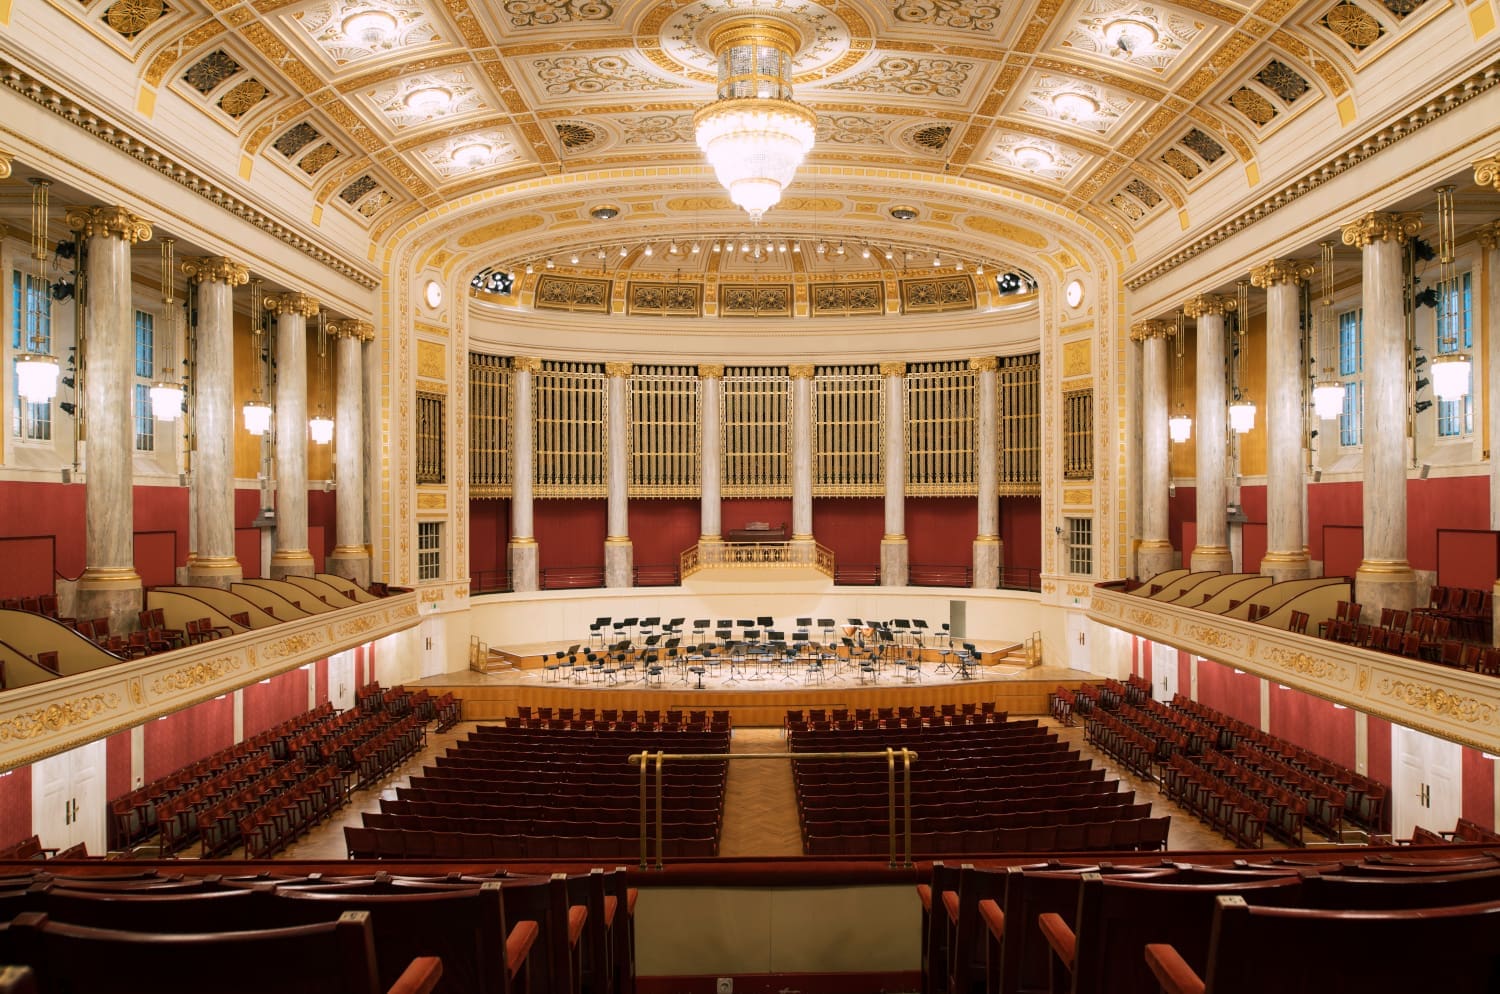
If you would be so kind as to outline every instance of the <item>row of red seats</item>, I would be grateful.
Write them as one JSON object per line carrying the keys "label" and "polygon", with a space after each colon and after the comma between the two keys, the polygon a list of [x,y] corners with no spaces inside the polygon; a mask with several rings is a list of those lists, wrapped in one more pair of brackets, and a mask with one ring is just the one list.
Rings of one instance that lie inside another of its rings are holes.
{"label": "row of red seats", "polygon": [[[913,824],[932,818],[949,818],[961,821],[973,819],[989,820],[1040,811],[1052,813],[1068,810],[1123,808],[1136,804],[1134,791],[1072,793],[1059,795],[952,802],[945,800],[914,802],[911,809]],[[806,824],[819,824],[838,821],[862,821],[886,819],[889,809],[884,805],[863,803],[851,805],[806,806],[801,814]],[[1057,819],[1061,821],[1081,820],[1075,817]]]}
{"label": "row of red seats", "polygon": [[682,725],[698,725],[711,724],[728,726],[732,723],[729,710],[637,709],[594,708],[550,707],[533,707],[523,705],[517,707],[517,717],[522,719],[600,721],[609,724],[650,727],[664,722]]}
{"label": "row of red seats", "polygon": [[[604,837],[511,836],[404,829],[379,829],[345,825],[344,830],[349,859],[603,859],[620,860],[637,858],[640,854],[639,833]],[[717,856],[717,844],[712,837],[696,838],[664,838],[663,858],[706,858]]]}
{"label": "row of red seats", "polygon": [[[1038,853],[1141,850],[1156,851],[1164,848],[1170,825],[1170,816],[1100,822],[913,832],[911,843],[913,857],[1018,853]],[[861,826],[858,834],[836,835],[816,835],[808,838],[807,855],[885,855],[889,850],[889,836],[883,822],[872,822]],[[897,833],[897,850],[904,850],[904,833]]]}
{"label": "row of red seats", "polygon": [[1308,805],[1305,798],[1228,755],[1210,750],[1195,758],[1195,762],[1203,769],[1250,795],[1266,805],[1268,811],[1266,829],[1290,845],[1299,846],[1303,844],[1303,833]]}
{"label": "row of red seats", "polygon": [[1297,794],[1306,802],[1306,823],[1333,841],[1341,841],[1345,795],[1341,790],[1292,766],[1272,753],[1245,740],[1238,740],[1230,754],[1238,761]]}
{"label": "row of red seats", "polygon": [[1205,769],[1181,754],[1172,756],[1162,770],[1162,785],[1165,793],[1242,848],[1261,848],[1270,814],[1267,805],[1234,785],[1216,773]]}
{"label": "row of red seats", "polygon": [[1086,740],[1119,761],[1130,770],[1148,779],[1154,779],[1154,767],[1158,759],[1158,746],[1156,741],[1110,712],[1100,707],[1090,712],[1086,722]]}

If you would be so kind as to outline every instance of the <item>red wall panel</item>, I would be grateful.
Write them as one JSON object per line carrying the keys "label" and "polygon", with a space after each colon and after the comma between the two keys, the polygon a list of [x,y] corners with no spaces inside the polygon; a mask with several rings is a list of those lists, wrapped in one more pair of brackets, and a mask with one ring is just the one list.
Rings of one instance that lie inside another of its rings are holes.
{"label": "red wall panel", "polygon": [[1377,716],[1367,716],[1367,766],[1366,775],[1389,786],[1392,782],[1392,740],[1391,723]]}
{"label": "red wall panel", "polygon": [[204,756],[233,744],[233,704],[231,695],[226,695],[145,723],[144,776],[148,782],[172,772]]}
{"label": "red wall panel", "polygon": [[1191,687],[1192,669],[1191,654],[1182,650],[1178,650],[1178,693],[1189,694]]}
{"label": "red wall panel", "polygon": [[1270,690],[1270,726],[1267,731],[1320,755],[1351,768],[1355,767],[1355,713],[1352,709],[1337,709],[1332,703],[1315,696],[1292,690],[1282,690],[1273,683]]}
{"label": "red wall panel", "polygon": [[[1311,558],[1324,560],[1328,558],[1324,545],[1324,534],[1326,526],[1335,525],[1362,527],[1363,516],[1361,483],[1356,481],[1309,484],[1308,489],[1309,545]],[[1333,571],[1325,567],[1325,574],[1334,575]]]}
{"label": "red wall panel", "polygon": [[70,577],[77,577],[84,568],[85,488],[80,484],[5,482],[0,482],[0,538],[56,536],[55,564],[48,564],[41,589],[29,589],[21,592],[30,595],[46,592],[52,588],[52,568]]}
{"label": "red wall panel", "polygon": [[[1408,559],[1415,570],[1435,570],[1438,564],[1437,547],[1438,528],[1489,530],[1489,476],[1450,478],[1408,479],[1407,485]],[[1495,580],[1491,562],[1488,578],[1475,586],[1487,587]]]}
{"label": "red wall panel", "polygon": [[1264,523],[1246,522],[1242,529],[1242,561],[1241,572],[1258,573],[1267,549],[1267,528]]}
{"label": "red wall panel", "polygon": [[813,530],[818,542],[833,550],[836,563],[841,566],[866,565],[877,566],[880,561],[880,543],[884,533],[884,502],[882,498],[824,498],[813,500]]}
{"label": "red wall panel", "polygon": [[1465,747],[1462,751],[1462,816],[1475,822],[1493,831],[1495,827],[1494,806],[1495,799],[1494,780],[1494,760],[1485,759],[1480,751]]}
{"label": "red wall panel", "polygon": [[905,511],[905,523],[909,546],[909,562],[915,565],[970,566],[973,560],[972,544],[977,531],[977,503],[971,498],[947,498],[923,497],[907,499]]}
{"label": "red wall panel", "polygon": [[1234,673],[1233,668],[1204,659],[1198,662],[1198,701],[1232,716],[1257,728],[1260,724],[1259,689],[1259,678],[1247,672]]}
{"label": "red wall panel", "polygon": [[750,522],[764,522],[774,528],[785,524],[789,538],[792,533],[792,503],[790,498],[736,498],[721,500],[721,530],[726,533],[731,530],[742,529]]}
{"label": "red wall panel", "polygon": [[1000,500],[1000,538],[1004,545],[1004,561],[1006,566],[1021,569],[1040,570],[1042,533],[1040,497],[1007,497]]}
{"label": "red wall panel", "polygon": [[320,705],[329,701],[329,684],[328,661],[325,657],[315,662],[315,691],[314,706]]}
{"label": "red wall panel", "polygon": [[1500,571],[1500,532],[1485,530],[1464,530],[1440,528],[1437,532],[1436,581],[1438,585],[1489,590]]}
{"label": "red wall panel", "polygon": [[260,531],[252,526],[260,510],[259,488],[244,489],[238,487],[234,493],[235,538],[236,554],[246,577],[263,576],[260,550]]}
{"label": "red wall panel", "polygon": [[243,688],[243,732],[246,739],[307,710],[309,672],[299,667],[261,682]]}
{"label": "red wall panel", "polygon": [[34,597],[55,590],[54,563],[54,536],[30,536],[0,537],[0,562],[5,562],[5,569],[0,571],[0,598]]}
{"label": "red wall panel", "polygon": [[176,584],[176,567],[180,558],[185,565],[186,554],[177,548],[178,533],[174,531],[145,532],[137,531],[134,535],[133,555],[135,567],[146,587]]}
{"label": "red wall panel", "polygon": [[643,499],[630,501],[628,508],[628,527],[633,546],[633,561],[638,566],[678,565],[683,551],[696,543],[701,532],[701,506],[699,501],[691,499]]}
{"label": "red wall panel", "polygon": [[1174,548],[1182,554],[1185,567],[1192,549],[1191,536],[1185,534],[1185,525],[1196,520],[1196,488],[1192,486],[1176,486],[1168,501],[1169,513],[1169,538]]}
{"label": "red wall panel", "polygon": [[1353,576],[1363,558],[1363,530],[1361,525],[1324,525],[1321,531],[1321,544],[1323,548],[1324,576]]}
{"label": "red wall panel", "polygon": [[564,500],[535,500],[533,507],[535,536],[539,546],[539,568],[586,567],[602,568],[604,560],[603,550],[607,523],[607,503],[604,499]]}
{"label": "red wall panel", "polygon": [[471,574],[487,571],[502,571],[508,568],[507,546],[509,541],[511,504],[508,499],[475,499],[470,501],[469,510],[470,529],[469,542]]}
{"label": "red wall panel", "polygon": [[1249,522],[1264,524],[1267,520],[1266,505],[1266,485],[1246,485],[1241,487],[1239,502],[1242,510]]}
{"label": "red wall panel", "polygon": [[131,781],[131,730],[127,730],[109,736],[106,740],[106,797],[111,800],[122,796],[130,791],[134,785]]}
{"label": "red wall panel", "polygon": [[28,765],[0,775],[0,847],[8,846],[32,836],[32,794],[31,771]]}

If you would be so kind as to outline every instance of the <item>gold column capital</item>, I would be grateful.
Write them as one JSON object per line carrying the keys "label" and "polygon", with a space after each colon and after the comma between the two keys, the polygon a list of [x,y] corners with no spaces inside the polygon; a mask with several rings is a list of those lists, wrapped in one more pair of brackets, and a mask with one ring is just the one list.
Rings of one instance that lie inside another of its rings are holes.
{"label": "gold column capital", "polygon": [[815,366],[812,364],[795,364],[788,367],[790,376],[792,380],[807,379],[812,379],[815,372]]}
{"label": "gold column capital", "polygon": [[1138,342],[1143,342],[1149,339],[1164,339],[1172,336],[1175,332],[1175,322],[1164,319],[1148,319],[1135,323],[1130,330],[1130,340]]}
{"label": "gold column capital", "polygon": [[374,337],[373,323],[358,319],[340,319],[328,322],[325,329],[327,334],[331,337],[340,339],[349,338],[364,342],[372,341]]}
{"label": "gold column capital", "polygon": [[10,178],[12,172],[12,168],[13,156],[9,153],[0,150],[0,179]]}
{"label": "gold column capital", "polygon": [[266,295],[263,299],[263,306],[266,312],[273,314],[299,314],[305,317],[315,316],[319,310],[319,302],[309,295],[299,292]]}
{"label": "gold column capital", "polygon": [[66,222],[70,229],[78,232],[85,238],[115,236],[131,244],[150,240],[153,233],[149,222],[120,206],[78,206],[68,208],[65,215]]}
{"label": "gold column capital", "polygon": [[1481,226],[1476,233],[1478,241],[1482,248],[1489,250],[1494,250],[1500,246],[1500,221]]}
{"label": "gold column capital", "polygon": [[1315,267],[1311,261],[1287,259],[1272,259],[1261,265],[1251,268],[1250,277],[1252,285],[1262,290],[1280,283],[1299,285],[1312,277]]}
{"label": "gold column capital", "polygon": [[522,372],[535,373],[540,371],[542,365],[542,361],[539,357],[521,356],[512,357],[512,369],[518,372]]}
{"label": "gold column capital", "polygon": [[711,364],[699,364],[697,367],[697,372],[700,379],[723,379],[725,366],[722,364]]}
{"label": "gold column capital", "polygon": [[180,270],[188,279],[203,282],[223,282],[232,287],[245,285],[249,280],[249,271],[245,265],[222,256],[212,257],[187,257],[180,260]]}
{"label": "gold column capital", "polygon": [[1386,212],[1371,212],[1342,227],[1342,244],[1363,248],[1376,241],[1394,240],[1400,245],[1418,233],[1421,226],[1421,212],[1390,213]]}
{"label": "gold column capital", "polygon": [[996,371],[998,368],[998,359],[994,356],[979,356],[977,357],[971,357],[968,362],[968,367],[971,371],[980,372],[985,372]]}
{"label": "gold column capital", "polygon": [[631,375],[633,371],[633,363],[622,361],[611,361],[605,363],[605,371],[607,377],[627,377]]}
{"label": "gold column capital", "polygon": [[1481,187],[1491,187],[1500,192],[1500,153],[1480,160],[1473,163],[1474,173],[1474,182]]}
{"label": "gold column capital", "polygon": [[1236,310],[1237,302],[1235,298],[1226,295],[1206,294],[1201,294],[1186,301],[1183,306],[1183,311],[1187,317],[1196,318],[1213,315],[1222,316]]}
{"label": "gold column capital", "polygon": [[887,377],[900,377],[905,376],[907,365],[905,361],[883,361],[879,366],[882,376]]}

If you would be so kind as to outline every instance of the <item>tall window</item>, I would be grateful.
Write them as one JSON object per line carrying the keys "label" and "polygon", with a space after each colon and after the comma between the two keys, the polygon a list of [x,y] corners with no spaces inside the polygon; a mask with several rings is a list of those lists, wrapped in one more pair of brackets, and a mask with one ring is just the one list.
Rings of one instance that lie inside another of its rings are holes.
{"label": "tall window", "polygon": [[440,580],[442,574],[441,551],[441,522],[418,522],[417,560],[418,576],[419,581]]}
{"label": "tall window", "polygon": [[1339,419],[1341,446],[1359,446],[1362,440],[1363,406],[1363,350],[1362,309],[1355,309],[1338,314],[1339,342],[1339,375],[1343,382],[1344,393],[1343,406]]}
{"label": "tall window", "polygon": [[[51,300],[45,280],[13,269],[11,298],[13,314],[11,342],[13,354],[31,350],[50,352],[52,343],[51,320]],[[11,435],[19,439],[35,441],[50,441],[52,428],[51,402],[31,403],[20,398],[18,378],[13,361],[11,395],[15,398],[11,411]]]}
{"label": "tall window", "polygon": [[[1442,335],[1437,338],[1436,354],[1444,354],[1470,350],[1472,346],[1472,302],[1471,273],[1466,272],[1459,277],[1457,286],[1450,290],[1444,307],[1454,316],[1456,326],[1445,341]],[[1473,430],[1473,367],[1471,363],[1468,389],[1461,399],[1448,401],[1438,400],[1438,437],[1459,437],[1471,435]]]}
{"label": "tall window", "polygon": [[133,398],[134,446],[137,451],[154,451],[154,418],[150,393],[154,368],[154,317],[149,311],[135,310],[135,373],[136,381],[133,387]]}
{"label": "tall window", "polygon": [[1067,543],[1067,553],[1068,573],[1076,575],[1092,575],[1092,518],[1065,518],[1065,535]]}

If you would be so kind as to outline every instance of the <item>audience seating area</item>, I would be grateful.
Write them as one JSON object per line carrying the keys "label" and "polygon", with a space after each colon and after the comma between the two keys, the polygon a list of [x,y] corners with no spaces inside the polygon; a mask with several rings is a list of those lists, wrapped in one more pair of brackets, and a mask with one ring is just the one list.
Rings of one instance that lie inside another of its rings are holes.
{"label": "audience seating area", "polygon": [[[1032,719],[1009,721],[1003,711],[960,714],[877,718],[869,723],[841,719],[836,727],[820,728],[789,720],[789,749],[794,752],[856,752],[911,748],[921,757],[912,774],[910,830],[913,855],[1164,848],[1170,818],[1150,818],[1150,803],[1134,803],[1134,792],[1119,792],[1118,784]],[[805,759],[793,760],[793,774],[805,852],[810,855],[877,855],[889,851],[888,762],[882,754],[867,761]],[[896,833],[903,838],[902,801],[898,800]]]}
{"label": "audience seating area", "polygon": [[[1492,963],[1500,948],[1500,859],[1488,854],[1359,857],[1346,851],[1319,858],[1299,852],[1299,861],[1236,862],[1230,865],[1085,863],[1057,861],[1026,866],[932,865],[930,881],[921,882],[923,994],[1017,994],[1042,991],[1070,991],[1074,994],[1205,994],[1202,977],[1210,978],[1207,992],[1489,990]],[[1228,936],[1229,914],[1246,915],[1275,917],[1276,938],[1253,944]],[[1475,951],[1455,945],[1475,920],[1487,921],[1489,933]],[[1450,922],[1462,932],[1420,932],[1409,925],[1425,920]],[[1337,945],[1318,946],[1296,932],[1299,921],[1319,935],[1337,936]],[[1243,975],[1273,978],[1254,984],[1241,983]],[[1461,971],[1448,967],[1450,957],[1464,962]],[[1374,922],[1372,931],[1360,931],[1359,922]],[[1390,964],[1390,975],[1381,975],[1378,964]]]}
{"label": "audience seating area", "polygon": [[[1361,604],[1339,601],[1335,617],[1319,625],[1317,633],[1320,637],[1350,645],[1427,661],[1484,675],[1500,676],[1500,649],[1489,645],[1492,620],[1489,591],[1434,587],[1430,607],[1409,612],[1388,608],[1382,610],[1378,625],[1362,619]],[[1305,615],[1299,628],[1294,618],[1293,631],[1306,631]]]}
{"label": "audience seating area", "polygon": [[[642,752],[728,753],[729,731],[684,730],[677,722],[658,726],[572,719],[561,728],[532,717],[530,725],[481,726],[396,790],[396,799],[381,798],[381,811],[362,814],[363,825],[344,828],[350,858],[627,859],[640,855],[640,771],[627,757]],[[717,856],[722,821],[727,760],[667,762],[662,795],[664,857]],[[655,790],[650,791],[648,815],[655,824]]]}
{"label": "audience seating area", "polygon": [[0,878],[0,962],[30,967],[38,992],[97,990],[136,991],[296,992],[385,991],[391,994],[510,994],[624,994],[634,989],[634,890],[627,887],[623,870],[571,874],[395,876],[384,873],[351,875],[166,876],[153,871],[102,876],[38,873]]}

